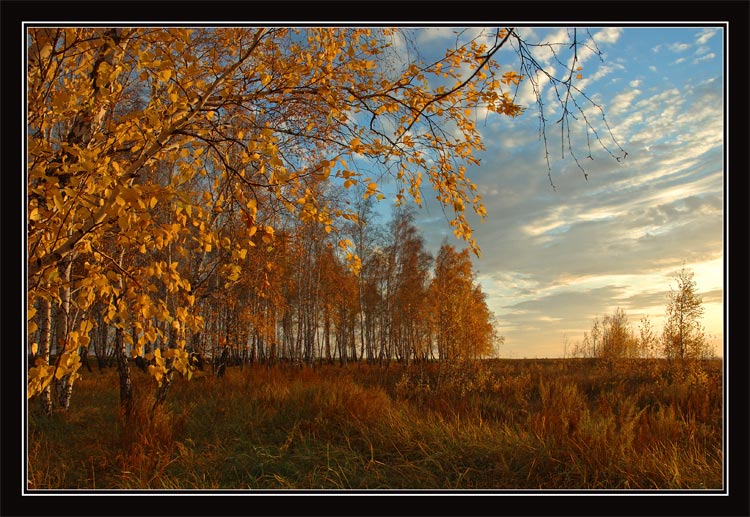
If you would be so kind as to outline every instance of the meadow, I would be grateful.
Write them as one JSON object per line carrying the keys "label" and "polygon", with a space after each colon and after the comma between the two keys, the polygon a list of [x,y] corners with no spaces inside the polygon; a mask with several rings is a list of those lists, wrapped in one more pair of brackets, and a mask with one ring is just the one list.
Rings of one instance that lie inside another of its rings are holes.
{"label": "meadow", "polygon": [[590,359],[522,360],[485,360],[452,368],[435,364],[392,365],[387,368],[365,365],[320,365],[314,368],[251,366],[229,368],[223,377],[214,376],[209,368],[191,380],[175,379],[165,403],[152,412],[155,384],[145,373],[133,368],[135,404],[128,419],[120,412],[115,369],[86,372],[76,384],[69,410],[45,415],[36,399],[28,401],[28,489],[169,489],[328,490],[425,489],[496,490],[581,489],[590,490],[721,489],[723,485],[722,361],[707,361],[699,372],[674,376],[660,360],[640,360],[608,367]]}

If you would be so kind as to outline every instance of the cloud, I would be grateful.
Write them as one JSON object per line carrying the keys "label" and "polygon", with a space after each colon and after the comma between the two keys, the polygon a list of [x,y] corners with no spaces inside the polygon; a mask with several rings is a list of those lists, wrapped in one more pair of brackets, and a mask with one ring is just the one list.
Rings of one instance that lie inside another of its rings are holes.
{"label": "cloud", "polygon": [[594,36],[594,40],[598,43],[604,43],[613,44],[617,42],[622,34],[624,28],[620,27],[607,27],[597,32]]}
{"label": "cloud", "polygon": [[716,57],[716,54],[712,52],[704,55],[698,58],[694,59],[692,63],[695,64],[705,61],[713,59]]}
{"label": "cloud", "polygon": [[504,306],[504,308],[509,310],[510,320],[523,321],[529,324],[549,321],[550,320],[586,321],[596,314],[592,307],[601,307],[601,303],[607,303],[611,300],[620,298],[625,290],[624,286],[609,285],[603,287],[581,290],[560,289],[533,299]]}
{"label": "cloud", "polygon": [[717,28],[705,28],[700,32],[696,38],[696,44],[703,45],[721,30]]}
{"label": "cloud", "polygon": [[713,290],[706,292],[700,294],[704,304],[717,303],[722,303],[724,300],[724,293],[723,289],[713,289]]}
{"label": "cloud", "polygon": [[578,81],[576,85],[580,90],[585,91],[589,88],[591,84],[610,75],[616,71],[624,69],[623,65],[615,63],[608,65],[600,65],[592,75],[588,75],[588,67],[584,67],[583,73],[583,79]]}
{"label": "cloud", "polygon": [[[577,66],[582,66],[593,57],[597,56],[601,52],[600,45],[608,44],[609,45],[616,43],[619,39],[622,32],[622,28],[616,27],[607,27],[591,35],[590,39],[583,36],[583,31],[578,31],[576,35],[577,46],[574,54],[570,55],[567,64],[567,70]],[[569,33],[567,38],[570,39]],[[562,39],[559,41],[567,41]]]}
{"label": "cloud", "polygon": [[690,48],[690,45],[685,43],[672,43],[667,46],[667,47],[671,52],[676,53],[684,52],[686,50]]}
{"label": "cloud", "polygon": [[611,102],[607,107],[607,111],[614,116],[619,115],[631,108],[635,100],[642,92],[636,88],[626,90],[615,96]]}

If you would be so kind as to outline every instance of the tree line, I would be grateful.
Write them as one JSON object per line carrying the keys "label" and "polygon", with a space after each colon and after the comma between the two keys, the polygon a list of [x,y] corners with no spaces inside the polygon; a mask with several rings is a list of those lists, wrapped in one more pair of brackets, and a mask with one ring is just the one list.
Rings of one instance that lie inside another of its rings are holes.
{"label": "tree line", "polygon": [[[474,271],[469,248],[460,251],[445,241],[434,258],[428,251],[415,221],[415,210],[397,206],[389,224],[351,224],[345,229],[358,244],[360,266],[355,274],[348,266],[345,254],[336,244],[338,237],[326,232],[325,225],[300,223],[290,218],[276,230],[273,241],[257,238],[253,252],[234,257],[242,272],[230,283],[217,267],[212,267],[209,274],[194,283],[202,288],[192,307],[199,326],[182,329],[146,310],[126,334],[107,320],[108,306],[93,303],[85,315],[97,325],[70,361],[83,361],[90,371],[89,352],[95,358],[100,369],[115,363],[118,346],[123,346],[126,355],[145,368],[144,356],[152,369],[165,357],[177,361],[181,356],[170,355],[170,340],[182,336],[186,353],[225,367],[225,361],[235,365],[287,363],[302,366],[329,363],[363,362],[385,366],[393,362],[406,364],[430,361],[460,363],[494,355],[503,338],[497,334],[496,323]],[[32,344],[42,343],[53,357],[67,353],[64,331],[79,326],[83,314],[80,310],[64,311],[64,306],[48,304],[36,330],[28,336]],[[154,249],[120,256],[133,262],[168,267],[168,258],[163,250]],[[73,380],[69,375],[59,377],[59,405],[67,407]],[[81,259],[70,262],[70,277],[83,280],[87,265]],[[203,260],[219,264],[224,253],[220,248],[206,253]],[[156,378],[166,388],[176,367],[168,365],[166,373]],[[364,220],[370,220],[372,203],[362,202],[359,210]],[[153,329],[156,339],[151,343],[141,328]],[[166,287],[157,294],[172,299]],[[33,361],[40,347],[32,346]],[[176,274],[188,275],[177,268]],[[104,253],[116,252],[105,247]]]}

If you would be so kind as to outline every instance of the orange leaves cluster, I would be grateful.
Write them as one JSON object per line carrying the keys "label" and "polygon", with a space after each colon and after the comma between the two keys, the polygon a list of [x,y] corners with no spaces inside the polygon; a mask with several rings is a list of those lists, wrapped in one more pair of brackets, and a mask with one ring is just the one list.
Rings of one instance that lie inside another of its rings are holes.
{"label": "orange leaves cluster", "polygon": [[[464,212],[470,208],[483,217],[487,212],[466,173],[466,165],[479,163],[473,153],[484,149],[474,119],[479,110],[515,116],[522,110],[500,86],[517,86],[523,78],[510,71],[498,79],[499,65],[490,58],[508,32],[498,31],[495,46],[475,41],[451,49],[435,63],[403,62],[393,43],[399,36],[397,29],[341,28],[102,28],[31,29],[29,33],[28,100],[28,214],[29,306],[34,307],[44,298],[59,303],[63,292],[72,290],[83,321],[94,321],[93,309],[103,305],[107,323],[135,331],[135,347],[160,343],[179,351],[191,329],[199,329],[195,290],[208,288],[205,278],[218,271],[228,287],[246,275],[242,265],[252,253],[264,253],[278,244],[275,231],[285,218],[322,225],[327,233],[335,233],[342,222],[358,220],[355,211],[329,202],[324,194],[333,183],[348,189],[362,184],[361,197],[384,199],[382,174],[395,178],[399,202],[408,197],[421,204],[423,177],[427,176],[440,201],[453,211],[453,232],[479,252]],[[68,282],[58,271],[69,260],[81,273]],[[344,252],[353,271],[362,266],[356,254],[346,246]],[[360,172],[364,163],[378,171],[370,177]],[[50,374],[37,370],[34,378],[48,379]],[[76,345],[86,346],[82,333]],[[47,381],[34,384],[34,393]]]}

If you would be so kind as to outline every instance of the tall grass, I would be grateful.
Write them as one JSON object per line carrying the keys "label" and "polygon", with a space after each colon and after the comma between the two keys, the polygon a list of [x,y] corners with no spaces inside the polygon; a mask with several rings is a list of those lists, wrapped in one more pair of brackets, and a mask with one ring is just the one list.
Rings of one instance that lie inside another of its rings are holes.
{"label": "tall grass", "polygon": [[29,488],[200,489],[713,489],[722,487],[722,405],[720,364],[699,378],[669,379],[656,368],[649,373],[607,372],[582,362],[542,361],[495,361],[438,371],[433,365],[383,369],[358,366],[311,369],[253,367],[229,370],[223,379],[209,375],[189,381],[176,380],[166,404],[152,413],[153,389],[145,375],[135,372],[136,401],[131,416],[119,414],[115,372],[89,374],[79,382],[69,411],[46,416],[31,403],[28,443]]}

